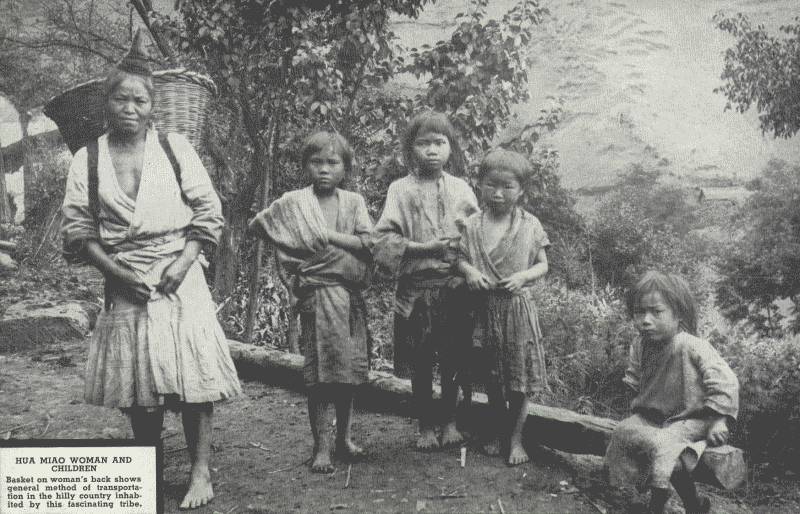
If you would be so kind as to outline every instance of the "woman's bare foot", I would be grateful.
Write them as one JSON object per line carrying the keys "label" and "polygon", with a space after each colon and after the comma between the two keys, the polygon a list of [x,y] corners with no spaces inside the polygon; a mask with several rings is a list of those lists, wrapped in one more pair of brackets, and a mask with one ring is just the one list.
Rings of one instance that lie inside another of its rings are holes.
{"label": "woman's bare foot", "polygon": [[438,449],[440,446],[434,430],[431,428],[420,429],[420,435],[417,441],[416,445],[417,449],[422,450],[429,450]]}
{"label": "woman's bare foot", "polygon": [[512,466],[520,465],[529,461],[529,457],[522,445],[520,441],[512,441],[510,445],[509,457],[507,463]]}
{"label": "woman's bare foot", "polygon": [[496,456],[500,455],[501,449],[501,443],[499,438],[494,438],[487,443],[482,447],[485,453],[490,456]]}
{"label": "woman's bare foot", "polygon": [[464,442],[464,438],[462,434],[457,430],[455,421],[446,424],[442,429],[442,447],[446,448],[455,446],[460,444]]}
{"label": "woman's bare foot", "polygon": [[311,466],[311,471],[315,473],[327,474],[335,472],[335,469],[331,460],[330,451],[326,448],[321,450],[314,447],[314,449]]}
{"label": "woman's bare foot", "polygon": [[192,470],[189,488],[179,508],[182,510],[195,509],[208,504],[214,497],[210,474],[207,467],[196,466]]}
{"label": "woman's bare foot", "polygon": [[364,449],[358,446],[349,439],[336,442],[336,456],[346,461],[357,461],[362,459],[367,455]]}

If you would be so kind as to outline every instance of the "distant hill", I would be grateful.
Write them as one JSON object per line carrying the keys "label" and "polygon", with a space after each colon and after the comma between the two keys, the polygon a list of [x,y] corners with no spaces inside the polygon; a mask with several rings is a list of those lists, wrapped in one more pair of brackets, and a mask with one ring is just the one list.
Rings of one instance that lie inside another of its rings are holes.
{"label": "distant hill", "polygon": [[[786,141],[760,135],[756,113],[723,112],[725,98],[712,90],[721,84],[719,78],[724,50],[734,42],[730,36],[716,29],[711,19],[717,11],[743,12],[772,30],[800,14],[800,2],[793,0],[756,1],[746,0],[665,1],[661,0],[575,0],[568,2],[554,0],[542,2],[552,13],[542,25],[541,35],[531,43],[536,60],[529,73],[532,100],[518,110],[523,123],[556,98],[563,98],[566,117],[558,130],[543,141],[561,154],[563,184],[586,195],[612,188],[618,173],[634,163],[663,167],[666,172],[693,185],[723,179],[738,183],[759,173],[770,157],[800,161],[800,139]],[[405,43],[417,45],[446,37],[454,25],[454,14],[464,9],[466,1],[442,0],[427,8],[419,20],[397,22],[395,30]],[[503,13],[513,1],[500,0],[489,3],[494,13]]]}

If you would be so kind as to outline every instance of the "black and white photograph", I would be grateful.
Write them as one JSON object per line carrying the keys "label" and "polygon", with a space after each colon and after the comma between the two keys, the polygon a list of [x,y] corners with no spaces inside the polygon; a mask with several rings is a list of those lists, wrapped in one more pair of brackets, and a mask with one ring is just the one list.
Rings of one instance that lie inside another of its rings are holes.
{"label": "black and white photograph", "polygon": [[800,53],[800,2],[791,0],[0,0],[0,514],[270,514],[284,513],[787,514],[800,511]]}

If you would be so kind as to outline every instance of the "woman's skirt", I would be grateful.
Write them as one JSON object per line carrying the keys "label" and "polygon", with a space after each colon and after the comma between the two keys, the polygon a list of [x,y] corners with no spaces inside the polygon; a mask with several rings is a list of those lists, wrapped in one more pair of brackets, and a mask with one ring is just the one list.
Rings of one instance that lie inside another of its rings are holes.
{"label": "woman's skirt", "polygon": [[134,304],[117,295],[112,296],[107,307],[100,315],[91,339],[85,374],[85,399],[87,403],[123,409],[134,407],[154,408],[165,405],[174,406],[174,402],[193,403],[213,402],[233,397],[241,392],[238,377],[228,349],[227,340],[216,318],[214,305],[200,265],[196,262],[188,272],[183,282],[175,294],[151,300],[146,304]]}

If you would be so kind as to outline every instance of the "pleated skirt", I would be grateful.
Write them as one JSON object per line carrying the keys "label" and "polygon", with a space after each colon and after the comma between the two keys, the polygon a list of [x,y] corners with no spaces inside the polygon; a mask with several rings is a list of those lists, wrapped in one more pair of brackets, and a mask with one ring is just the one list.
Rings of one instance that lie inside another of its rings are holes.
{"label": "pleated skirt", "polygon": [[152,300],[146,304],[134,304],[119,296],[111,296],[110,304],[100,315],[91,338],[85,372],[85,401],[91,404],[124,409],[134,407],[155,408],[166,405],[175,409],[179,403],[200,403],[220,401],[236,396],[242,391],[224,333],[216,318],[214,305],[200,265],[194,263],[175,295]]}

